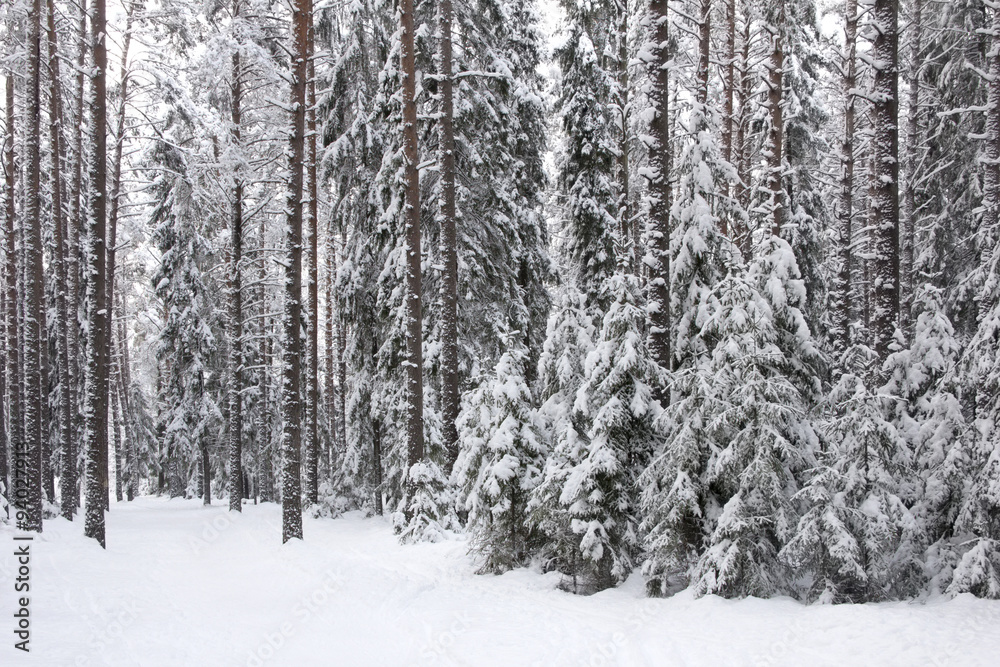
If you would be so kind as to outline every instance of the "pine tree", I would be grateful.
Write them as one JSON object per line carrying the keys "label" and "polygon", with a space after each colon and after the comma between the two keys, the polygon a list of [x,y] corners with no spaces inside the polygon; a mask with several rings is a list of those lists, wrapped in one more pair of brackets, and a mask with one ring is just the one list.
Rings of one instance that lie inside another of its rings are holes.
{"label": "pine tree", "polygon": [[[243,483],[243,402],[244,382],[242,264],[243,260],[244,186],[242,178],[237,174],[233,187],[231,210],[231,234],[229,316],[230,368],[229,401],[229,511],[242,511]],[[241,149],[242,131],[243,71],[240,52],[236,50],[231,57],[231,140],[237,150]],[[239,0],[234,0],[231,15],[234,20],[239,20],[241,8]]]}
{"label": "pine tree", "polygon": [[873,323],[874,349],[882,360],[888,356],[899,314],[899,206],[898,77],[897,43],[898,39],[898,0],[876,0],[873,10],[875,37],[873,45],[874,75],[872,98],[875,126],[873,162],[875,167],[871,201],[874,216],[873,259],[874,284],[872,293],[874,306]]}
{"label": "pine tree", "polygon": [[300,333],[302,326],[301,280],[302,274],[303,179],[308,58],[308,33],[312,18],[312,0],[297,0],[293,5],[293,37],[290,103],[292,128],[289,137],[289,173],[286,212],[287,216],[285,290],[285,302],[283,318],[282,401],[283,430],[282,435],[283,466],[282,471],[282,542],[302,537],[301,486],[300,478],[303,411],[301,391],[302,341]]}
{"label": "pine tree", "polygon": [[649,220],[646,232],[649,271],[647,305],[649,324],[649,348],[657,364],[664,370],[672,370],[674,352],[672,344],[673,320],[671,297],[673,270],[671,263],[671,212],[672,208],[670,120],[669,115],[669,9],[668,0],[651,0],[649,7],[648,28],[651,34],[646,61],[649,69],[651,110],[649,160]]}
{"label": "pine tree", "polygon": [[96,539],[103,548],[105,544],[104,510],[108,494],[106,469],[108,464],[101,454],[106,453],[108,405],[108,367],[106,338],[107,328],[105,320],[110,316],[106,309],[106,214],[107,194],[106,171],[106,91],[107,53],[105,36],[107,28],[105,0],[95,0],[91,21],[91,31],[94,72],[91,79],[91,139],[92,151],[90,169],[90,208],[88,216],[88,232],[87,267],[90,278],[87,284],[87,300],[91,319],[88,327],[87,366],[85,396],[85,408],[87,443],[85,536]]}
{"label": "pine tree", "polygon": [[[4,216],[5,222],[5,313],[5,341],[6,361],[4,370],[7,390],[4,398],[8,405],[7,417],[9,426],[7,430],[6,455],[11,456],[22,447],[22,429],[20,364],[19,325],[17,315],[18,291],[18,259],[15,242],[16,215],[15,188],[15,94],[13,73],[8,72],[5,83],[5,119],[6,133],[4,138],[3,159],[5,178]],[[5,496],[11,497],[13,477],[4,458],[4,476]]]}
{"label": "pine tree", "polygon": [[62,161],[65,157],[65,150],[62,142],[63,118],[58,44],[55,20],[55,0],[47,0],[47,32],[49,63],[49,101],[52,216],[55,243],[54,256],[56,279],[56,339],[58,378],[58,438],[60,457],[60,482],[61,514],[71,519],[75,512],[76,478],[76,460],[72,424],[73,413],[72,396],[70,389],[73,379],[69,373],[69,327],[71,326],[67,301],[68,282],[67,269],[68,244],[65,235],[66,226],[63,205]]}
{"label": "pine tree", "polygon": [[43,460],[42,389],[44,379],[42,352],[44,331],[40,319],[44,295],[44,285],[42,277],[42,254],[40,186],[41,166],[40,152],[41,114],[41,5],[39,0],[33,0],[29,14],[27,35],[28,59],[26,109],[25,174],[22,243],[25,268],[24,275],[23,362],[24,402],[23,406],[25,467],[14,470],[17,477],[13,498],[17,507],[26,514],[17,522],[25,530],[42,531],[42,467],[48,463]]}

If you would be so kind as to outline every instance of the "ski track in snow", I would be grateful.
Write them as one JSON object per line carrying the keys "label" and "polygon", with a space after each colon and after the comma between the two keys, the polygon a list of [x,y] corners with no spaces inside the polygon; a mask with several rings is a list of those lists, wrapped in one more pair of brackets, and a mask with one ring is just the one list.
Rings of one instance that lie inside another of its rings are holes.
{"label": "ski track in snow", "polygon": [[965,666],[995,667],[1000,661],[1000,603],[963,596],[953,600],[838,606],[804,606],[790,599],[732,601],[711,597],[695,600],[687,591],[669,599],[647,599],[638,573],[620,588],[584,598],[556,590],[560,575],[521,569],[502,576],[477,575],[463,538],[436,544],[398,545],[388,520],[351,513],[337,520],[305,518],[304,541],[280,545],[280,507],[273,504],[246,507],[243,515],[230,514],[223,504],[203,508],[199,501],[147,498],[113,505],[108,517],[108,552],[82,536],[83,521],[47,520],[44,533],[31,544],[31,654],[13,649],[14,572],[12,529],[0,529],[4,546],[0,567],[0,665],[84,666],[89,665],[250,667],[267,665],[420,666],[671,665],[693,667],[796,665]]}

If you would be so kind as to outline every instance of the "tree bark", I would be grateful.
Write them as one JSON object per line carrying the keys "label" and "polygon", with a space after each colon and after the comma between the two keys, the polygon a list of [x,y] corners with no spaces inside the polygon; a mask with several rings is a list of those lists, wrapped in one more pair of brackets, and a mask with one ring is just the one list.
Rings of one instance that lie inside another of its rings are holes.
{"label": "tree bark", "polygon": [[[990,77],[988,90],[986,131],[987,137],[984,182],[984,201],[983,228],[989,233],[995,235],[1000,218],[1000,7],[993,10],[992,39],[988,60]],[[996,248],[990,251],[996,254]]]}
{"label": "tree bark", "polygon": [[439,89],[440,93],[439,144],[439,164],[441,183],[440,207],[441,241],[440,252],[443,265],[441,288],[441,323],[442,331],[441,396],[444,444],[447,452],[447,471],[450,472],[458,455],[459,445],[456,425],[460,409],[458,362],[457,306],[458,302],[457,247],[457,229],[455,191],[455,144],[453,122],[452,37],[453,8],[451,0],[440,0],[438,5],[439,37]]}
{"label": "tree bark", "polygon": [[898,13],[898,0],[874,0],[873,18],[876,34],[873,47],[874,66],[873,113],[875,123],[874,146],[875,172],[873,176],[874,241],[873,246],[873,322],[874,348],[881,361],[888,356],[899,317],[899,236],[898,87],[897,31]]}
{"label": "tree bark", "polygon": [[846,350],[850,344],[850,320],[853,303],[852,292],[853,252],[852,248],[854,207],[853,202],[854,180],[855,91],[856,86],[857,62],[856,52],[858,19],[857,10],[857,0],[845,0],[845,46],[843,70],[844,134],[841,151],[840,202],[838,240],[839,269],[835,279],[834,322],[835,344],[840,351]]}
{"label": "tree bark", "polygon": [[[736,129],[735,150],[734,158],[738,180],[736,188],[736,199],[742,209],[749,210],[751,193],[750,182],[751,175],[750,164],[750,153],[747,143],[747,128],[752,119],[748,107],[752,94],[753,78],[750,73],[751,21],[746,17],[741,36],[740,69],[740,82],[737,90],[738,96],[739,118]],[[733,229],[737,244],[744,258],[750,259],[752,251],[752,237],[747,220],[747,225],[741,224],[739,230]]]}
{"label": "tree bark", "polygon": [[617,12],[618,48],[616,63],[617,87],[616,103],[619,116],[618,152],[616,164],[618,187],[618,214],[619,232],[622,256],[618,264],[627,271],[641,277],[641,231],[632,206],[629,121],[631,109],[628,50],[629,9],[627,0],[616,0],[615,7]]}
{"label": "tree bark", "polygon": [[107,54],[105,41],[106,29],[106,13],[105,0],[95,0],[92,16],[91,31],[94,64],[91,89],[91,139],[89,237],[87,257],[88,280],[87,295],[92,319],[88,328],[87,373],[85,393],[86,436],[87,440],[85,536],[96,539],[102,547],[106,547],[104,510],[108,496],[107,462],[106,457],[108,425],[108,371],[106,335],[108,330],[107,325],[106,261],[107,257],[106,234],[107,191],[106,166],[107,137],[106,88]]}
{"label": "tree bark", "polygon": [[74,466],[72,504],[72,512],[80,507],[80,452],[85,449],[85,425],[81,405],[81,393],[83,389],[85,372],[81,369],[81,330],[79,318],[81,302],[81,266],[81,244],[80,235],[86,224],[86,211],[83,201],[83,176],[86,162],[83,139],[85,128],[84,103],[84,74],[85,56],[88,49],[87,32],[87,9],[86,0],[81,0],[81,7],[76,68],[75,123],[74,133],[72,179],[68,215],[66,222],[68,291],[67,304],[69,318],[68,327],[68,373],[72,380],[70,387],[73,433],[72,457]]}
{"label": "tree bark", "polygon": [[[110,208],[107,225],[107,258],[106,313],[107,311],[105,340],[107,347],[105,354],[111,372],[111,363],[114,358],[112,328],[115,298],[117,225],[120,205],[122,160],[125,137],[125,126],[129,80],[128,57],[132,34],[134,4],[129,3],[127,10],[126,25],[121,53],[119,107],[117,112],[112,177],[109,199]],[[113,430],[115,437],[114,447],[116,451],[120,445],[117,430]],[[103,455],[105,462],[109,461],[107,448]],[[111,392],[111,384],[109,380],[108,387]]]}
{"label": "tree bark", "polygon": [[306,478],[307,482],[306,497],[308,504],[315,505],[318,501],[320,445],[318,427],[319,403],[318,326],[319,322],[318,301],[318,194],[317,171],[317,129],[315,83],[315,70],[313,58],[315,29],[310,19],[307,49],[309,58],[308,65],[307,158],[306,162],[307,178],[309,249],[307,332],[308,336],[306,394],[306,420],[308,432],[307,439]]}
{"label": "tree bark", "polygon": [[651,98],[654,115],[650,125],[652,140],[649,159],[653,174],[650,184],[650,219],[647,234],[649,270],[648,295],[649,333],[649,345],[653,358],[663,370],[672,369],[671,349],[670,276],[670,256],[669,252],[671,193],[670,177],[671,151],[669,132],[669,74],[667,70],[669,34],[668,0],[651,0],[650,11],[653,32],[652,59],[650,64]]}
{"label": "tree bark", "polygon": [[424,459],[423,423],[422,341],[420,219],[417,128],[415,89],[414,0],[400,0],[401,26],[402,115],[405,198],[403,217],[405,228],[406,260],[406,291],[405,298],[407,393],[407,434],[408,468]]}
{"label": "tree bark", "polygon": [[15,460],[22,461],[22,454],[27,456],[23,475],[20,466],[14,467],[17,481],[12,488],[15,507],[26,512],[24,517],[18,512],[18,526],[23,530],[42,531],[42,461],[43,448],[42,411],[43,390],[42,359],[43,332],[41,328],[40,315],[44,300],[44,285],[42,273],[42,245],[40,217],[41,52],[40,0],[32,0],[28,18],[28,60],[26,102],[25,166],[23,251],[25,264],[24,296],[23,369],[25,399],[23,409],[25,440],[22,452],[14,451]]}
{"label": "tree bark", "polygon": [[912,0],[911,6],[912,10],[910,25],[910,59],[908,77],[908,100],[906,154],[906,184],[903,197],[904,225],[901,247],[901,290],[900,322],[901,328],[908,341],[912,342],[913,327],[914,279],[915,263],[914,252],[917,210],[916,201],[916,183],[918,176],[918,148],[920,124],[920,80],[923,25],[923,0]]}
{"label": "tree bark", "polygon": [[776,24],[773,28],[773,46],[768,69],[768,106],[770,123],[769,134],[768,183],[771,194],[772,232],[776,237],[780,234],[784,219],[784,200],[782,184],[783,144],[783,84],[785,13],[785,0],[778,0]]}
{"label": "tree bark", "polygon": [[54,0],[47,0],[47,30],[49,57],[49,100],[52,209],[55,250],[53,257],[56,273],[56,299],[57,329],[56,336],[59,402],[58,428],[60,457],[60,482],[61,514],[71,521],[75,511],[76,461],[73,433],[73,409],[71,391],[72,378],[69,373],[69,330],[71,325],[68,304],[68,286],[67,263],[69,248],[65,234],[65,220],[62,195],[62,159],[66,156],[62,139],[63,120],[60,71],[55,17]]}
{"label": "tree bark", "polygon": [[125,467],[123,472],[125,480],[126,499],[131,502],[137,493],[138,475],[136,443],[134,428],[134,414],[132,410],[129,394],[131,383],[129,356],[126,327],[124,322],[125,316],[125,310],[124,301],[119,293],[116,299],[120,316],[118,331],[118,356],[119,362],[117,366],[119,398],[123,415],[123,430]]}
{"label": "tree bark", "polygon": [[[244,386],[242,275],[243,219],[243,183],[241,175],[237,173],[235,178],[231,211],[231,236],[232,250],[230,258],[230,346],[229,439],[229,510],[242,512],[243,483],[242,448],[243,433],[242,394]],[[241,133],[242,111],[242,72],[240,52],[235,50],[231,59],[231,120],[232,124],[231,139],[237,150],[242,150]],[[232,13],[234,21],[239,17],[240,1],[234,0]]]}
{"label": "tree bark", "polygon": [[[5,91],[6,133],[4,144],[4,163],[6,194],[5,198],[6,274],[5,289],[6,323],[5,330],[7,341],[6,346],[8,353],[6,362],[8,415],[8,454],[11,458],[23,447],[23,436],[21,401],[22,390],[20,369],[21,363],[19,337],[19,325],[17,308],[18,298],[19,262],[16,250],[15,165],[15,94],[13,73],[7,72]],[[13,471],[10,471],[10,483],[7,487],[9,496],[8,500],[13,501]]]}
{"label": "tree bark", "polygon": [[326,418],[326,423],[331,435],[330,452],[328,456],[330,468],[332,473],[337,453],[340,449],[340,433],[336,423],[336,415],[337,391],[335,379],[336,375],[336,341],[334,321],[337,313],[335,295],[336,269],[336,239],[334,231],[333,215],[327,229],[326,248],[326,283],[325,298],[326,304],[324,326],[324,339],[326,355],[324,362],[324,379]]}
{"label": "tree bark", "polygon": [[288,261],[285,276],[283,387],[283,423],[282,448],[284,457],[281,488],[283,520],[282,541],[302,538],[301,471],[302,420],[303,414],[301,383],[302,369],[302,289],[303,173],[305,144],[306,92],[308,73],[308,34],[312,13],[311,0],[293,0],[293,39],[290,106],[292,110],[292,130],[290,136],[289,189],[286,207],[287,245]]}

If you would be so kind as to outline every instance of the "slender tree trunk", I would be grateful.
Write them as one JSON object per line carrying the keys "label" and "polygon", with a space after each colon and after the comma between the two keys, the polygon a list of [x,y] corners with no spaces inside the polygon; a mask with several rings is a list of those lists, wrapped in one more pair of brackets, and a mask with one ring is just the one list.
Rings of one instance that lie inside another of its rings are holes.
{"label": "slender tree trunk", "polygon": [[81,368],[81,331],[79,317],[81,301],[80,269],[81,247],[80,235],[86,223],[86,215],[83,203],[83,180],[85,157],[83,138],[85,125],[84,108],[84,75],[85,55],[88,49],[86,0],[82,0],[78,38],[77,72],[75,97],[73,161],[68,217],[66,221],[68,293],[67,297],[68,321],[68,371],[71,382],[69,388],[73,427],[72,445],[70,456],[74,469],[73,473],[72,512],[80,507],[80,455],[85,448],[84,439],[85,427],[81,405],[81,392],[83,388],[84,374]]}
{"label": "slender tree trunk", "polygon": [[123,465],[122,444],[124,440],[121,432],[123,424],[120,396],[117,386],[121,376],[116,372],[109,381],[109,401],[111,405],[111,431],[113,435],[115,470],[115,492],[116,502],[122,502],[124,495],[123,476]]}
{"label": "slender tree trunk", "polygon": [[129,357],[126,326],[124,322],[125,314],[124,301],[119,293],[116,299],[118,303],[119,322],[118,333],[118,356],[119,362],[117,367],[119,399],[123,415],[124,480],[127,501],[133,501],[137,491],[137,477],[138,471],[135,433],[133,427],[133,416],[129,395],[129,389],[131,382],[129,367]]}
{"label": "slender tree trunk", "polygon": [[784,210],[782,180],[783,148],[783,83],[785,15],[785,0],[778,0],[776,25],[774,26],[773,45],[769,66],[768,87],[768,106],[770,123],[769,134],[768,183],[771,194],[772,232],[775,236],[779,235],[783,224]]}
{"label": "slender tree trunk", "polygon": [[308,363],[306,383],[306,420],[308,431],[307,440],[306,481],[306,502],[313,505],[318,502],[320,444],[318,427],[319,403],[318,326],[319,322],[318,299],[318,194],[317,171],[317,129],[315,83],[315,70],[313,58],[315,29],[310,18],[307,50],[309,57],[308,67],[307,156],[306,161],[307,181],[309,245],[307,355]]}
{"label": "slender tree trunk", "polygon": [[[132,34],[134,4],[128,3],[126,25],[121,55],[119,106],[117,113],[112,178],[109,199],[110,208],[107,225],[107,260],[106,311],[107,311],[105,340],[107,347],[104,357],[110,362],[113,358],[112,352],[113,344],[112,327],[115,298],[117,225],[120,206],[122,161],[125,138],[125,126],[129,81],[128,58]],[[114,445],[116,452],[120,444],[117,431],[113,431],[115,435]],[[103,455],[104,460],[109,461],[107,448]]]}
{"label": "slender tree trunk", "polygon": [[908,77],[909,90],[908,95],[906,158],[906,185],[903,198],[904,224],[901,252],[901,290],[900,320],[901,328],[908,341],[912,341],[913,328],[914,278],[914,251],[916,228],[916,182],[918,175],[918,153],[920,106],[920,81],[922,41],[923,0],[911,0],[910,41],[910,59]]}
{"label": "slender tree trunk", "polygon": [[340,439],[341,435],[336,423],[336,391],[335,374],[336,342],[334,321],[337,313],[334,288],[336,280],[336,241],[333,225],[333,215],[327,228],[326,249],[326,283],[325,298],[326,304],[324,326],[324,341],[326,355],[324,361],[324,381],[326,417],[327,426],[331,434],[331,450],[328,458],[331,472],[335,464],[336,452],[340,452]]}
{"label": "slender tree trunk", "polygon": [[441,393],[444,444],[447,452],[447,471],[450,472],[458,455],[457,421],[460,407],[458,364],[457,306],[458,302],[457,247],[457,230],[455,188],[455,144],[453,124],[452,36],[453,9],[451,0],[440,0],[438,5],[439,37],[439,71],[440,111],[438,124],[439,132],[439,165],[441,182],[440,207],[441,241],[440,250],[443,266],[441,281],[441,334],[442,338]]}
{"label": "slender tree trunk", "polygon": [[[243,431],[242,394],[244,387],[243,369],[244,365],[243,344],[242,264],[243,232],[243,180],[238,172],[235,176],[231,213],[231,236],[232,250],[230,260],[230,351],[229,436],[229,510],[242,512],[243,483],[242,448]],[[240,52],[235,50],[231,59],[231,120],[232,124],[231,139],[237,150],[242,150],[241,134],[242,72]],[[234,0],[232,13],[234,19],[239,18],[240,0]]]}
{"label": "slender tree trunk", "polygon": [[407,421],[408,468],[412,467],[424,458],[423,418],[421,275],[421,243],[418,161],[417,121],[415,93],[414,0],[400,0],[401,24],[401,53],[403,145],[405,189],[404,217],[406,250],[406,315]]}
{"label": "slender tree trunk", "polygon": [[711,16],[712,4],[711,0],[701,0],[700,15],[698,29],[698,50],[699,54],[697,74],[697,103],[702,106],[707,105],[708,95],[708,87],[710,68],[711,30]]}
{"label": "slender tree trunk", "polygon": [[92,320],[88,329],[87,372],[85,408],[87,448],[86,479],[87,502],[85,518],[85,535],[95,539],[105,548],[105,523],[104,510],[108,496],[106,455],[107,451],[108,414],[107,397],[108,371],[106,335],[108,330],[107,324],[106,263],[107,256],[106,233],[107,184],[106,179],[106,73],[107,69],[105,0],[95,0],[91,28],[94,66],[91,89],[91,107],[92,115],[91,132],[90,203],[87,266],[90,277],[87,287],[87,299]]}
{"label": "slender tree trunk", "polygon": [[[336,397],[337,403],[336,408],[337,430],[341,439],[341,451],[345,451],[347,435],[346,424],[347,363],[346,358],[347,324],[342,316],[337,322],[337,360],[337,377],[338,389]],[[343,260],[343,238],[339,237],[337,241],[337,258],[338,268]]]}
{"label": "slender tree trunk", "polygon": [[[0,486],[3,490],[0,494],[5,500],[9,495],[8,463],[7,412],[5,407],[8,402],[6,377],[7,371],[8,346],[6,326],[6,300],[7,296],[5,288],[0,287],[0,400],[4,401],[0,408]],[[3,246],[5,264],[14,259],[6,257],[6,241]],[[10,505],[5,502],[5,516],[9,518]],[[0,276],[0,286],[5,276],[5,271]],[[4,226],[4,237],[6,231]]]}
{"label": "slender tree trunk", "polygon": [[[752,119],[749,109],[749,102],[752,96],[753,78],[750,73],[750,65],[751,21],[746,17],[741,34],[741,43],[739,77],[739,84],[737,88],[739,114],[736,130],[734,157],[737,174],[736,199],[742,209],[749,210],[751,202],[751,190],[749,186],[751,177],[750,162],[750,150],[748,146],[747,135],[748,126]],[[741,224],[739,229],[733,229],[737,244],[744,258],[750,258],[752,250],[752,236],[748,219],[746,224]]]}
{"label": "slender tree trunk", "polygon": [[69,374],[69,330],[71,325],[67,298],[68,285],[67,264],[69,249],[65,233],[65,220],[62,195],[62,159],[65,153],[62,140],[63,117],[61,95],[61,83],[55,20],[54,0],[47,0],[47,30],[49,57],[49,100],[52,209],[55,250],[53,257],[56,272],[57,356],[59,404],[58,428],[60,456],[60,481],[61,513],[71,521],[75,510],[76,468],[75,451],[72,427],[73,411],[71,388],[73,380]]}
{"label": "slender tree trunk", "polygon": [[873,47],[874,68],[873,115],[875,122],[873,192],[874,225],[873,230],[873,317],[872,328],[875,349],[881,361],[887,358],[899,317],[899,240],[898,85],[897,40],[898,0],[875,0],[873,14],[876,34]]}
{"label": "slender tree trunk", "polygon": [[375,512],[378,516],[383,516],[383,505],[382,501],[383,487],[381,435],[381,426],[377,420],[373,425],[373,477]]}
{"label": "slender tree trunk", "polygon": [[[19,529],[42,531],[42,459],[43,449],[42,408],[43,393],[42,360],[42,332],[39,317],[44,298],[44,284],[42,276],[42,244],[40,222],[41,49],[40,0],[32,0],[28,17],[28,60],[26,101],[25,112],[27,123],[25,138],[25,188],[23,247],[25,265],[23,334],[24,417],[25,440],[23,451],[27,458],[25,467],[15,466],[14,505],[25,512],[23,518],[19,510],[17,517]],[[22,452],[14,451],[15,460],[23,461]]]}
{"label": "slender tree trunk", "polygon": [[[736,68],[736,0],[726,0],[726,33],[724,71],[724,111],[722,139],[723,159],[728,162],[732,162],[733,152],[734,106],[736,80],[735,76]],[[730,185],[727,181],[726,188],[726,195],[729,196]]]}
{"label": "slender tree trunk", "polygon": [[669,132],[669,76],[667,65],[669,58],[669,21],[667,0],[651,0],[650,10],[653,32],[652,56],[649,75],[651,82],[651,99],[654,115],[650,125],[651,142],[649,159],[653,174],[650,184],[650,218],[647,236],[649,263],[648,301],[649,331],[649,347],[655,361],[666,371],[672,368],[671,350],[670,275],[670,224],[671,190],[670,179],[671,151]]}
{"label": "slender tree trunk", "polygon": [[290,105],[292,109],[292,131],[290,135],[289,190],[287,204],[287,241],[288,261],[285,278],[283,387],[283,414],[284,418],[282,444],[284,460],[282,473],[283,543],[294,538],[302,539],[301,468],[302,421],[303,416],[301,388],[303,342],[302,337],[302,289],[303,173],[305,153],[306,91],[308,75],[308,35],[312,14],[311,0],[293,0],[293,21],[292,80]]}
{"label": "slender tree trunk", "polygon": [[835,279],[834,328],[837,349],[844,351],[850,344],[850,321],[853,302],[852,282],[853,262],[853,251],[851,246],[853,239],[854,145],[855,123],[855,95],[857,67],[856,51],[858,18],[857,11],[857,0],[845,0],[845,46],[843,70],[844,120],[844,134],[841,152],[841,171],[838,251],[839,259],[839,268]]}
{"label": "slender tree trunk", "polygon": [[[984,182],[984,201],[983,228],[990,234],[995,235],[1000,218],[1000,8],[993,8],[992,41],[988,57],[990,79],[988,91],[986,132],[987,136]],[[996,253],[1000,250],[989,248],[989,252]]]}
{"label": "slender tree trunk", "polygon": [[[4,166],[6,191],[5,202],[6,257],[5,316],[6,347],[8,354],[6,361],[8,417],[8,455],[12,457],[23,448],[21,398],[22,393],[18,311],[17,307],[18,299],[19,262],[16,250],[15,165],[15,94],[13,74],[9,72],[6,77],[5,95],[6,109],[6,134],[4,144]],[[14,500],[13,488],[14,475],[10,470],[10,480],[7,492],[9,502]]]}
{"label": "slender tree trunk", "polygon": [[616,103],[619,116],[618,151],[616,158],[616,166],[618,186],[618,217],[620,242],[622,249],[619,264],[624,270],[641,276],[641,230],[634,215],[632,206],[629,123],[631,108],[628,53],[628,35],[629,17],[628,0],[616,0],[615,4],[617,24],[617,55],[615,64],[618,86]]}

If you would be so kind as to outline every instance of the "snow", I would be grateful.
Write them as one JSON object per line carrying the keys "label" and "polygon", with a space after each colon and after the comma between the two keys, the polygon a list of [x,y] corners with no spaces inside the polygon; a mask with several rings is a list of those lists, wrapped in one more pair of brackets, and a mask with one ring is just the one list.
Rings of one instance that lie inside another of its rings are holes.
{"label": "snow", "polygon": [[[646,599],[641,575],[635,574],[622,586],[586,598],[557,590],[559,575],[517,569],[502,576],[476,575],[461,536],[437,544],[398,545],[388,519],[364,518],[356,512],[335,520],[305,518],[303,542],[280,543],[280,507],[273,504],[247,506],[243,515],[230,514],[223,505],[204,508],[199,501],[141,498],[132,503],[115,503],[108,515],[108,551],[82,537],[82,521],[51,520],[32,544],[31,659],[14,650],[8,629],[0,654],[1,665],[377,665],[631,665],[908,665],[992,666],[1000,652],[1000,604],[967,596],[921,602],[807,607],[789,599],[727,601],[711,596],[695,600],[688,590],[668,599]],[[0,615],[9,625],[13,610],[13,532],[4,528],[0,580]]]}

